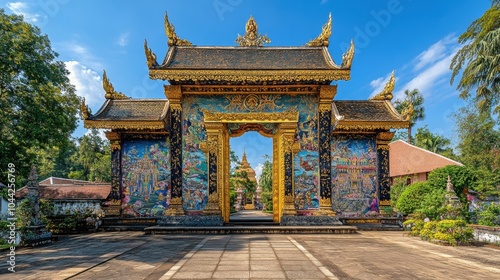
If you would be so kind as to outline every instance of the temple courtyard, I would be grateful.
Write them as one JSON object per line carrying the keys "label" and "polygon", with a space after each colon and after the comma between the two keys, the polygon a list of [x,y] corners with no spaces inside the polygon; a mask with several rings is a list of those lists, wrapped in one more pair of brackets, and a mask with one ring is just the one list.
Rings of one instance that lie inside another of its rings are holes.
{"label": "temple courtyard", "polygon": [[61,236],[58,241],[51,244],[33,248],[19,248],[16,253],[16,273],[7,272],[5,261],[1,261],[0,278],[17,279],[197,279],[497,279],[500,274],[500,246],[442,246],[423,241],[416,237],[403,236],[403,232],[362,231],[355,234],[323,235],[240,234],[230,235],[146,235],[142,232],[104,232],[82,235]]}

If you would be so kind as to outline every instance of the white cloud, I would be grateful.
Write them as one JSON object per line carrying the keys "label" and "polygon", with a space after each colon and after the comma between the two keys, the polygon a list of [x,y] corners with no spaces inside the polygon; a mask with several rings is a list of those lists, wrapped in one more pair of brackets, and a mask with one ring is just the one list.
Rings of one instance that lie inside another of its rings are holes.
{"label": "white cloud", "polygon": [[258,164],[254,169],[257,178],[261,178],[260,177],[262,173],[263,165],[262,163],[258,163]]}
{"label": "white cloud", "polygon": [[119,39],[118,37],[117,43],[119,46],[124,47],[128,44],[129,38],[129,33],[122,33],[121,35],[120,33]]}
{"label": "white cloud", "polygon": [[95,70],[98,69],[99,71],[105,67],[102,64],[99,59],[94,56],[87,47],[81,44],[74,41],[69,42],[55,43],[54,45],[58,52],[64,52],[68,56],[70,60],[79,61],[84,61],[86,65],[90,68]]}
{"label": "white cloud", "polygon": [[30,9],[29,4],[25,2],[8,2],[6,5],[7,8],[11,10],[14,14],[21,15],[23,16],[26,21],[31,23],[35,23],[39,22],[42,18],[42,15],[35,13],[31,12]]}
{"label": "white cloud", "polygon": [[426,66],[442,59],[448,55],[450,51],[449,46],[457,42],[457,38],[450,34],[429,47],[429,48],[417,56],[416,61],[416,65],[414,66],[414,70],[417,71]]}
{"label": "white cloud", "polygon": [[98,73],[81,64],[80,62],[76,61],[67,61],[65,63],[66,67],[70,73],[68,77],[69,77],[71,83],[75,86],[77,95],[86,99],[86,103],[90,106],[94,114],[104,102],[104,92],[102,88],[102,79]]}

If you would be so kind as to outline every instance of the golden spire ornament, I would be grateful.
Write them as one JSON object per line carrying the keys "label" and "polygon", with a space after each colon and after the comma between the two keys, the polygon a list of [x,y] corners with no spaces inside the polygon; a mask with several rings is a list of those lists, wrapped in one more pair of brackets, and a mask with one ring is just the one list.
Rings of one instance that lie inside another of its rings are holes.
{"label": "golden spire ornament", "polygon": [[186,39],[182,39],[175,34],[175,29],[173,25],[169,22],[167,12],[165,12],[164,23],[165,27],[165,31],[168,38],[168,46],[191,46],[192,44],[188,41]]}
{"label": "golden spire ornament", "polygon": [[153,51],[147,46],[147,40],[145,40],[144,43],[144,49],[146,57],[146,61],[148,66],[148,68],[153,68],[157,66],[158,66],[158,64],[156,58],[157,58]]}
{"label": "golden spire ornament", "polygon": [[343,68],[350,69],[351,67],[355,49],[353,40],[351,40],[350,46],[348,50],[342,55],[342,62],[341,67]]}
{"label": "golden spire ornament", "polygon": [[85,103],[85,98],[82,98],[82,100],[80,106],[80,114],[84,120],[88,119],[91,115],[91,111],[87,105]]}
{"label": "golden spire ornament", "polygon": [[389,79],[389,80],[384,87],[384,88],[379,94],[369,99],[374,100],[392,100],[393,96],[392,92],[394,91],[395,85],[395,81],[394,70],[393,70]]}
{"label": "golden spire ornament", "polygon": [[258,46],[263,46],[263,44],[267,44],[271,42],[271,41],[266,35],[262,35],[258,33],[258,28],[257,24],[251,15],[245,26],[246,32],[243,36],[239,35],[235,41],[241,46],[247,47]]}
{"label": "golden spire ornament", "polygon": [[329,43],[329,37],[331,36],[332,24],[332,17],[330,12],[328,22],[322,27],[322,33],[316,38],[310,41],[306,44],[306,46],[313,47],[328,47]]}
{"label": "golden spire ornament", "polygon": [[116,92],[113,86],[107,77],[106,72],[107,71],[103,70],[103,88],[105,92],[105,98],[108,99],[128,99],[130,98],[120,92]]}

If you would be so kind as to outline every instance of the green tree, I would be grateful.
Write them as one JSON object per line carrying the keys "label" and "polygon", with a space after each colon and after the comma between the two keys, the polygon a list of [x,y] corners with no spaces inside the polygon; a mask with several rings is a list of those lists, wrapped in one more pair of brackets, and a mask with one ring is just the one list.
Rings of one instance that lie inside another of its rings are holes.
{"label": "green tree", "polygon": [[423,107],[424,100],[423,96],[418,89],[414,89],[410,91],[406,89],[404,93],[404,98],[401,100],[399,99],[394,102],[396,110],[401,114],[405,115],[405,114],[409,113],[411,114],[409,122],[408,133],[408,143],[412,144],[412,129],[418,120],[422,120],[425,118],[424,105]]}
{"label": "green tree", "polygon": [[101,138],[98,131],[93,128],[89,133],[78,139],[79,145],[78,150],[72,157],[73,166],[71,171],[69,174],[69,178],[81,180],[86,180],[100,182],[111,182],[111,160],[109,143]]}
{"label": "green tree", "polygon": [[454,154],[453,149],[449,146],[452,142],[447,138],[437,134],[433,134],[425,125],[424,127],[418,128],[414,138],[416,146],[441,155],[454,159],[458,159]]}
{"label": "green tree", "polygon": [[471,96],[471,92],[475,89],[475,94],[474,99],[478,108],[483,111],[493,108],[495,113],[500,113],[500,50],[500,1],[494,0],[490,8],[478,19],[472,22],[466,31],[459,37],[458,42],[465,45],[456,53],[452,60],[450,67],[453,71],[451,77],[451,85],[460,72],[462,72],[461,78],[456,88],[461,91],[461,97],[467,99]]}
{"label": "green tree", "polygon": [[460,161],[474,171],[477,175],[476,190],[484,195],[490,194],[499,193],[500,179],[500,132],[489,112],[481,111],[472,106],[468,106],[460,109],[454,116],[456,120],[457,131],[459,142],[457,147],[460,155]]}
{"label": "green tree", "polygon": [[260,185],[263,192],[272,192],[272,178],[273,174],[272,173],[272,166],[271,157],[268,155],[264,155],[265,162],[263,164],[262,172],[260,177],[259,180],[259,185]]}
{"label": "green tree", "polygon": [[42,149],[37,151],[32,151],[36,156],[37,167],[40,181],[49,177],[56,177],[67,178],[71,170],[72,164],[71,157],[77,150],[76,144],[70,139],[65,140],[67,141],[61,142],[59,146],[53,146]]}
{"label": "green tree", "polygon": [[[23,16],[5,14],[4,10],[0,8],[0,166],[5,167],[10,162],[14,163],[22,185],[28,176],[31,164],[36,163],[36,155],[35,151],[59,146],[68,139],[77,126],[77,116],[79,101],[68,78],[68,72],[63,62],[57,60],[58,54],[52,50],[49,39],[46,35],[42,35],[39,28],[23,21]],[[1,168],[0,181],[6,182],[6,168]]]}

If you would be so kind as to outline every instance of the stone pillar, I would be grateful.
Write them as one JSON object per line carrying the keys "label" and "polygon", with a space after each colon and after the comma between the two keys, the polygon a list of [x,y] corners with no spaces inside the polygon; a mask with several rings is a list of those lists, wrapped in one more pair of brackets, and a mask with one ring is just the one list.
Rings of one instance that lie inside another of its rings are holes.
{"label": "stone pillar", "polygon": [[206,215],[216,215],[221,216],[222,214],[220,204],[220,197],[222,186],[222,159],[222,152],[223,123],[205,123],[205,127],[207,135],[207,140],[200,147],[207,156],[208,166],[208,203],[203,212]]}
{"label": "stone pillar", "polygon": [[171,167],[171,196],[169,208],[166,212],[166,215],[170,215],[172,216],[185,214],[182,202],[182,126],[182,113],[181,98],[182,96],[181,87],[177,85],[164,86],[164,91],[169,101],[170,113],[170,135]]}
{"label": "stone pillar", "polygon": [[118,132],[111,131],[105,132],[106,138],[110,141],[111,155],[111,191],[106,200],[108,205],[108,206],[104,208],[105,216],[120,216],[121,214],[122,175],[121,162],[121,136]]}
{"label": "stone pillar", "polygon": [[394,135],[394,132],[387,132],[379,132],[376,137],[377,151],[378,166],[377,170],[378,172],[379,208],[381,214],[389,214],[393,211],[390,205],[390,184],[389,161],[389,144],[392,139]]}
{"label": "stone pillar", "polygon": [[293,156],[294,152],[297,152],[298,148],[296,144],[294,144],[294,140],[297,124],[295,123],[283,123],[279,125],[280,135],[279,134],[280,157],[280,162],[279,166],[280,170],[280,176],[282,179],[284,186],[283,185],[284,193],[284,198],[283,215],[296,215],[297,213],[294,202],[295,202],[295,198],[293,182]]}
{"label": "stone pillar", "polygon": [[318,120],[319,124],[318,128],[319,154],[319,164],[320,186],[320,208],[316,215],[325,215],[329,216],[337,214],[332,209],[332,204],[331,200],[332,194],[331,162],[331,129],[332,107],[332,102],[336,92],[336,86],[321,86],[320,90],[319,107],[319,115]]}

